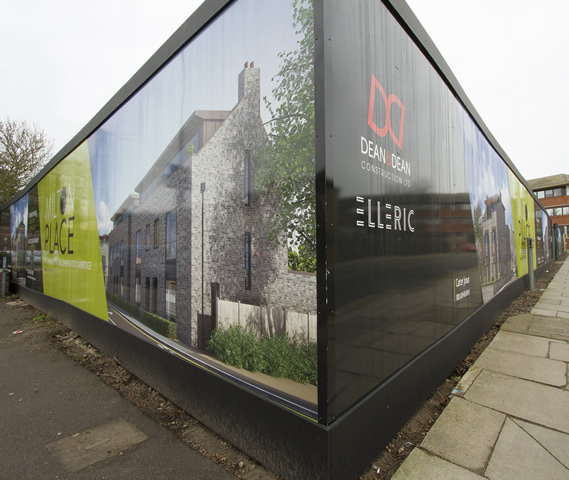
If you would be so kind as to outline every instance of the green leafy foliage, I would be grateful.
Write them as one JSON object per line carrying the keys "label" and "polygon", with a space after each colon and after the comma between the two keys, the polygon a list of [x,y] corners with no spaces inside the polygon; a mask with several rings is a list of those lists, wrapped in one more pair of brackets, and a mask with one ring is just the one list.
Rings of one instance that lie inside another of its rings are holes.
{"label": "green leafy foliage", "polygon": [[40,323],[45,322],[49,324],[50,323],[48,319],[50,318],[48,314],[46,313],[40,313],[33,317],[32,321],[37,324]]}
{"label": "green leafy foliage", "polygon": [[306,341],[305,337],[301,336],[290,341],[286,332],[273,336],[265,335],[259,340],[251,329],[246,330],[240,326],[235,325],[226,329],[218,328],[212,333],[209,346],[218,359],[227,364],[254,372],[258,371],[278,378],[288,378],[300,383],[317,384],[317,355],[316,344]]}
{"label": "green leafy foliage", "polygon": [[288,261],[289,269],[291,270],[315,273],[317,268],[316,257],[315,255],[305,253],[306,247],[305,245],[299,245],[299,252],[295,251],[290,246],[288,249]]}
{"label": "green leafy foliage", "polygon": [[265,97],[265,103],[272,119],[265,123],[268,133],[265,143],[260,147],[260,159],[256,179],[257,189],[263,193],[273,195],[278,206],[271,222],[269,240],[287,245],[307,261],[297,262],[289,268],[311,265],[311,258],[316,259],[315,130],[314,87],[314,28],[312,0],[294,0],[293,26],[299,38],[296,51],[280,52],[281,67],[276,76],[272,79],[276,84],[272,91],[272,103]]}

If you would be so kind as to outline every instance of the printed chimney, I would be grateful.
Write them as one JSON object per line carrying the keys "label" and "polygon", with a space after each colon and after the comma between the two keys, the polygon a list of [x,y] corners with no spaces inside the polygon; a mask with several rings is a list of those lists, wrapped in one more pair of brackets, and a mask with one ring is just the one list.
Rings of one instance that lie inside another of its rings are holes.
{"label": "printed chimney", "polygon": [[254,61],[244,63],[244,68],[238,76],[238,102],[241,102],[243,98],[246,98],[250,105],[260,112],[260,69],[254,67]]}

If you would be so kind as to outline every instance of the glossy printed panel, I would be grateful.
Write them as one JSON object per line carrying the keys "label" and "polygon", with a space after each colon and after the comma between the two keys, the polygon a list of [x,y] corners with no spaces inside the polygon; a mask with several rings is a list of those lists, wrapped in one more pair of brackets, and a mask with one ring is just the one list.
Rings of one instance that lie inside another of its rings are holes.
{"label": "glossy printed panel", "polygon": [[539,262],[548,255],[543,239],[548,235],[543,220],[536,225],[532,196],[512,173],[427,59],[384,5],[379,0],[364,0],[356,2],[325,2],[326,56],[326,101],[327,301],[331,306],[328,311],[327,364],[327,422],[331,422],[459,324],[521,274],[527,273],[527,238],[537,233]]}
{"label": "glossy printed panel", "polygon": [[329,321],[328,391],[329,405],[328,416],[331,420],[454,327],[482,303],[470,199],[466,178],[460,106],[422,54],[380,2],[370,0],[356,3],[334,2],[330,5],[330,53],[327,57],[327,97],[327,174],[329,211],[328,238],[330,281],[333,285],[334,311]]}
{"label": "glossy printed panel", "polygon": [[[181,349],[185,356],[199,355],[199,361],[218,366],[211,356],[242,368],[237,375],[254,384],[269,384],[272,392],[282,391],[314,412],[316,408],[316,319],[314,151],[313,16],[311,1],[285,1],[239,0],[229,6],[88,139],[95,207],[110,321],[129,331],[151,331],[168,339],[167,348]],[[281,360],[274,351],[288,343],[312,367],[306,371],[300,359]],[[267,354],[254,353],[255,337],[264,346],[274,343]],[[245,370],[262,370],[266,378]],[[271,379],[284,376],[293,377],[286,381]]]}
{"label": "glossy printed panel", "polygon": [[475,243],[478,260],[483,299],[485,303],[491,299],[503,288],[517,277],[515,249],[515,234],[510,191],[510,178],[509,169],[467,114],[463,114],[462,130],[464,138],[465,158],[471,203]]}
{"label": "glossy printed panel", "polygon": [[39,212],[39,222],[41,226],[41,254],[44,289],[45,294],[64,301],[94,315],[103,320],[108,320],[103,280],[103,274],[97,230],[96,218],[89,164],[89,154],[86,142],[84,142],[40,180],[38,186]]}
{"label": "glossy printed panel", "polygon": [[12,267],[11,274],[11,281],[19,285],[26,286],[26,274],[25,267],[27,247],[28,225],[28,196],[27,193],[9,207],[10,225],[10,233],[11,263]]}

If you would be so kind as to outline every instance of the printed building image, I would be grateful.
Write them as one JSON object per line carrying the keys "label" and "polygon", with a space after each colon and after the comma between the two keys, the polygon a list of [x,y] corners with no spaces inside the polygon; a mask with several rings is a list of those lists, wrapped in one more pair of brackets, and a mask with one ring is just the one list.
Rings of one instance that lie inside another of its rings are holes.
{"label": "printed building image", "polygon": [[[265,133],[260,113],[260,70],[251,63],[238,76],[238,104],[230,111],[194,111],[138,185],[112,217],[113,229],[109,235],[107,292],[176,323],[177,338],[190,346],[206,348],[212,326],[223,317],[225,324],[254,325],[258,334],[281,329],[299,315],[307,320],[294,331],[315,336],[316,278],[313,274],[289,271],[287,246],[268,241],[268,223],[278,206],[270,194],[259,195],[255,190],[255,175],[259,143]],[[261,312],[252,306],[270,308]]]}
{"label": "printed building image", "polygon": [[509,227],[506,222],[506,210],[500,193],[485,200],[486,211],[482,225],[482,258],[481,267],[483,284],[491,284],[492,288],[491,297],[513,278],[512,259],[511,232]]}

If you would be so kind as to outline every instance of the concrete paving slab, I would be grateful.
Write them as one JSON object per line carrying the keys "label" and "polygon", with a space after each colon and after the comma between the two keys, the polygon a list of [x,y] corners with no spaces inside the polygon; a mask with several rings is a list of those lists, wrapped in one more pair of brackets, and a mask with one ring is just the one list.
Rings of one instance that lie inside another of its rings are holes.
{"label": "concrete paving slab", "polygon": [[74,473],[98,462],[119,454],[125,449],[142,442],[148,438],[144,433],[131,424],[120,418],[107,423],[67,437],[47,445],[48,450],[65,466],[68,471]]}
{"label": "concrete paving slab", "polygon": [[418,448],[415,448],[392,477],[392,480],[417,480],[432,479],[473,480],[483,480],[483,477],[428,453]]}
{"label": "concrete paving slab", "polygon": [[469,389],[464,398],[468,400],[504,413],[564,432],[569,434],[569,392],[545,385],[505,375],[488,370],[484,370]]}
{"label": "concrete paving slab", "polygon": [[534,307],[531,311],[532,314],[536,315],[553,317],[557,316],[557,312],[553,311],[551,311],[541,308],[536,308]]}
{"label": "concrete paving slab", "polygon": [[529,314],[523,314],[508,318],[504,323],[501,328],[501,333],[506,331],[510,332],[525,333],[527,332],[533,320],[533,315]]}
{"label": "concrete paving slab", "polygon": [[544,304],[557,305],[561,305],[562,303],[562,301],[560,299],[556,298],[544,298],[542,297],[536,304],[536,306],[538,306],[543,303]]}
{"label": "concrete paving slab", "polygon": [[549,341],[546,339],[515,333],[500,331],[493,340],[490,345],[492,348],[500,350],[547,358],[549,350]]}
{"label": "concrete paving slab", "polygon": [[466,373],[457,384],[453,390],[452,393],[453,396],[462,397],[468,390],[468,389],[476,379],[482,370],[473,365]]}
{"label": "concrete paving slab", "polygon": [[436,454],[445,459],[474,471],[482,473],[487,464],[493,448],[506,418],[503,414],[460,398],[453,398],[444,410],[441,416],[437,420],[421,444],[421,448]]}
{"label": "concrete paving slab", "polygon": [[545,298],[551,299],[554,300],[558,300],[562,302],[563,300],[567,300],[567,298],[562,295],[561,295],[558,293],[548,292],[546,291],[541,295],[540,300],[542,300]]}
{"label": "concrete paving slab", "polygon": [[565,362],[569,362],[569,344],[565,343],[561,343],[555,342],[556,343],[551,343],[550,347],[549,358]]}
{"label": "concrete paving slab", "polygon": [[482,354],[475,363],[478,368],[485,368],[497,372],[516,377],[534,381],[558,387],[565,386],[567,382],[567,365],[561,361],[530,355],[521,354],[516,352],[501,350],[490,345]]}
{"label": "concrete paving slab", "polygon": [[561,312],[569,312],[569,306],[562,305],[558,304],[556,305],[543,302],[539,301],[541,302],[536,303],[534,309],[546,310],[550,311]]}
{"label": "concrete paving slab", "polygon": [[486,471],[486,477],[492,480],[524,480],[547,479],[560,479],[569,478],[569,470],[527,433],[511,420],[507,418]]}
{"label": "concrete paving slab", "polygon": [[552,455],[567,468],[569,468],[569,435],[553,430],[533,424],[517,419],[513,419],[514,422],[523,429],[546,449]]}
{"label": "concrete paving slab", "polygon": [[569,305],[565,305],[562,303],[558,306],[549,305],[545,304],[548,308],[554,309],[559,313],[569,313]]}
{"label": "concrete paving slab", "polygon": [[550,338],[565,339],[569,338],[569,319],[547,317],[541,316],[535,316],[528,330],[528,333],[534,335],[538,335]]}

